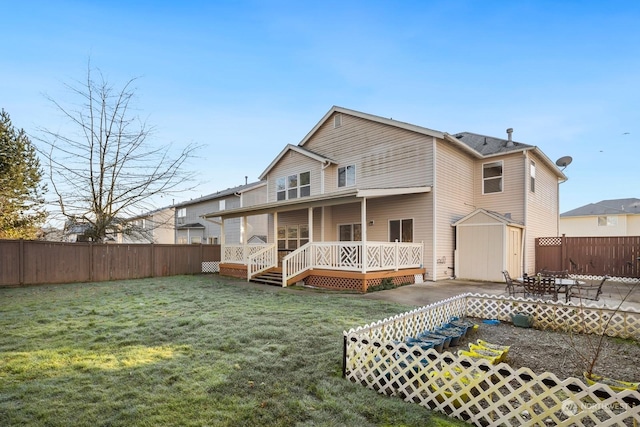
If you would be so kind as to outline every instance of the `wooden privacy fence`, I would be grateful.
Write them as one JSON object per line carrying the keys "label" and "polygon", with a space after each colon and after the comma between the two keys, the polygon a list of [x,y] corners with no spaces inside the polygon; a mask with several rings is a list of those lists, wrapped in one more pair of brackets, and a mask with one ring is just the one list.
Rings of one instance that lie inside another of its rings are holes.
{"label": "wooden privacy fence", "polygon": [[117,280],[208,272],[208,264],[220,260],[220,245],[124,244],[65,243],[57,242],[15,240],[0,240],[0,286],[7,286]]}
{"label": "wooden privacy fence", "polygon": [[387,395],[396,396],[479,426],[502,426],[549,425],[549,420],[555,425],[588,426],[600,425],[635,426],[640,420],[640,392],[632,390],[617,392],[602,384],[587,385],[579,378],[560,378],[549,372],[535,373],[527,368],[514,369],[504,362],[492,366],[488,361],[474,360],[447,352],[439,353],[432,349],[424,350],[417,346],[409,346],[402,341],[425,330],[431,330],[449,321],[452,316],[460,317],[467,316],[511,321],[509,315],[516,310],[535,315],[535,328],[601,334],[604,317],[613,316],[606,331],[608,335],[640,340],[640,312],[634,310],[626,311],[591,305],[578,305],[519,298],[471,294],[464,294],[371,324],[344,332],[343,374],[348,379]]}
{"label": "wooden privacy fence", "polygon": [[527,273],[534,273],[545,269],[555,271],[569,270],[569,273],[587,275],[606,275],[620,277],[640,277],[640,240],[640,236],[606,237],[563,237],[548,237],[536,238],[535,260],[536,271]]}

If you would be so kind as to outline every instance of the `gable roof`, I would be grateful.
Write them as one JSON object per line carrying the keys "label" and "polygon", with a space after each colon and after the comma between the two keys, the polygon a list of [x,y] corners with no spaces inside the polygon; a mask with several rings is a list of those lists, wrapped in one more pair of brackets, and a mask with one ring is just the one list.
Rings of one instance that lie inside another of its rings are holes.
{"label": "gable roof", "polygon": [[614,214],[619,215],[640,214],[640,199],[636,198],[627,198],[625,199],[617,199],[603,200],[599,202],[588,204],[561,214],[560,217],[586,216],[601,215],[610,215]]}
{"label": "gable roof", "polygon": [[510,145],[508,140],[467,132],[461,132],[453,135],[443,132],[403,122],[337,106],[333,106],[307,134],[297,145],[288,144],[270,164],[260,176],[259,179],[264,180],[270,171],[288,151],[292,150],[325,163],[337,163],[330,159],[306,149],[303,147],[334,113],[341,113],[382,124],[407,130],[431,137],[443,139],[453,144],[458,148],[477,159],[517,152],[531,151],[537,154],[556,174],[563,182],[567,178],[557,165],[546,156],[538,147],[514,141]]}
{"label": "gable roof", "polygon": [[327,164],[330,163],[335,163],[334,161],[328,158],[296,145],[288,144],[280,153],[270,164],[262,173],[258,178],[262,180],[265,179],[267,175],[274,166],[283,158],[286,153],[290,151],[294,151],[298,153],[318,161],[319,162]]}
{"label": "gable roof", "polygon": [[307,143],[319,128],[335,113],[342,113],[350,115],[375,122],[392,126],[408,130],[430,136],[440,138],[444,138],[444,133],[439,131],[419,126],[404,122],[397,121],[390,118],[389,119],[382,117],[337,106],[333,106],[313,128],[307,134],[298,145],[303,146]]}
{"label": "gable roof", "polygon": [[462,224],[466,222],[470,219],[480,214],[483,214],[491,218],[498,223],[523,228],[522,223],[513,220],[513,219],[506,215],[501,214],[497,212],[488,210],[483,208],[477,208],[476,210],[462,218],[452,224],[452,226],[457,226]]}
{"label": "gable roof", "polygon": [[230,188],[203,196],[202,197],[183,202],[173,205],[174,208],[177,208],[190,205],[217,199],[236,194],[237,193],[242,193],[259,186],[266,185],[266,183],[262,181],[259,181],[247,184]]}

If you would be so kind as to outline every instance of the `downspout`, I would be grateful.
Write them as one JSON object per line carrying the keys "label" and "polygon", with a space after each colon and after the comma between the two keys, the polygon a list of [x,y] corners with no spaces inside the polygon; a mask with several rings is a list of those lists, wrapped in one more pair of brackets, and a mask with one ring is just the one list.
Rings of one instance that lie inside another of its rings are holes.
{"label": "downspout", "polygon": [[325,161],[322,166],[321,169],[321,178],[320,176],[321,183],[320,192],[321,194],[325,194],[325,169],[329,167],[331,164],[330,162],[326,161]]}
{"label": "downspout", "polygon": [[524,179],[523,185],[524,189],[523,194],[524,199],[523,202],[523,210],[524,208],[523,217],[524,226],[521,247],[522,245],[522,260],[523,264],[521,270],[523,274],[526,272],[528,258],[527,247],[528,216],[528,194],[530,177],[529,176],[529,170],[528,166],[529,160],[528,151],[523,151],[524,163]]}
{"label": "downspout", "polygon": [[432,201],[433,207],[432,240],[431,271],[432,281],[437,281],[437,265],[436,261],[437,241],[437,174],[436,166],[437,164],[436,160],[437,154],[437,142],[435,136],[432,139],[433,150],[432,163]]}

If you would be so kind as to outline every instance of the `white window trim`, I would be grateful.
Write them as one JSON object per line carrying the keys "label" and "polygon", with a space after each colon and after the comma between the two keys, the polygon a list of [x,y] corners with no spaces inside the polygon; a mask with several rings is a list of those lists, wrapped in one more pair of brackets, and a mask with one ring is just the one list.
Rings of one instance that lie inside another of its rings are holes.
{"label": "white window trim", "polygon": [[340,227],[343,226],[351,226],[351,240],[348,241],[362,241],[360,240],[353,240],[354,238],[354,226],[356,225],[360,225],[361,233],[361,238],[362,236],[362,225],[359,221],[354,223],[342,223],[336,224],[336,230],[337,240],[340,241]]}
{"label": "white window trim", "polygon": [[[298,199],[311,196],[311,171],[305,171],[294,174],[290,174],[283,177],[278,177],[276,180],[276,196],[275,201],[280,201]],[[289,187],[289,177],[295,175],[297,176],[297,187]],[[309,184],[301,185],[301,175],[309,173]],[[284,190],[278,190],[278,181],[284,179],[285,183],[285,187]],[[301,196],[301,188],[309,187],[309,195]],[[289,191],[295,188],[296,190],[296,198],[289,198]],[[284,199],[278,199],[278,193],[284,193],[285,197]]]}
{"label": "white window trim", "polygon": [[[391,242],[395,242],[395,240],[391,241],[391,228],[390,223],[393,221],[399,221],[400,223],[400,237],[402,237],[402,221],[409,220],[413,221],[412,222],[412,241],[413,243],[415,240],[415,220],[412,216],[408,218],[393,218],[388,220],[388,229],[387,227],[388,235],[388,241]],[[399,240],[397,240],[401,243],[403,242]],[[407,242],[407,243],[411,243],[411,242]]]}
{"label": "white window trim", "polygon": [[[482,164],[481,174],[482,182],[482,194],[485,195],[498,194],[504,192],[504,176],[505,178],[504,169],[504,160],[499,160],[497,161],[487,162]],[[498,178],[496,177],[484,178],[484,171],[485,165],[497,164],[498,162],[501,166],[502,174],[501,172],[500,178],[501,182],[500,191],[490,192],[489,193],[485,192],[485,180],[495,180]]]}
{"label": "white window trim", "polygon": [[[536,165],[535,161],[531,160],[530,162],[530,166],[529,175],[530,179],[529,188],[530,192],[535,193],[535,189],[536,185],[535,186],[536,180]],[[504,168],[503,170],[503,176],[504,174]]]}
{"label": "white window trim", "polygon": [[[348,164],[350,165],[341,166],[337,168],[337,180],[336,180],[338,188],[343,188],[352,187],[356,185],[356,174],[357,170],[355,164]],[[345,185],[341,186],[340,185],[340,179],[339,181],[340,174],[340,170],[342,169],[346,170],[345,171]],[[353,167],[353,183],[349,183],[347,178],[348,176],[347,172],[349,168]]]}

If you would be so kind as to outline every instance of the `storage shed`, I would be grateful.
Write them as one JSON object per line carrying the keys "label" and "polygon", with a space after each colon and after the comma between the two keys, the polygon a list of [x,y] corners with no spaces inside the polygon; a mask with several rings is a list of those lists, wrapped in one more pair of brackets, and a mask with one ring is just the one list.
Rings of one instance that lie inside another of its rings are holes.
{"label": "storage shed", "polygon": [[512,277],[518,277],[522,275],[522,247],[524,226],[514,221],[506,215],[501,214],[483,209],[478,209],[453,224],[456,229],[455,272],[456,278],[463,279],[500,282],[505,281],[501,271],[507,270]]}

